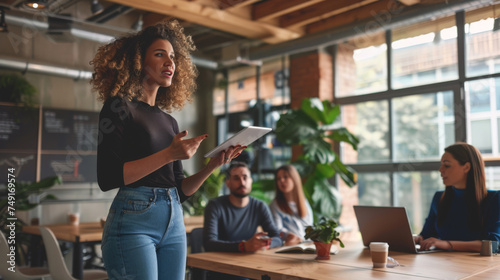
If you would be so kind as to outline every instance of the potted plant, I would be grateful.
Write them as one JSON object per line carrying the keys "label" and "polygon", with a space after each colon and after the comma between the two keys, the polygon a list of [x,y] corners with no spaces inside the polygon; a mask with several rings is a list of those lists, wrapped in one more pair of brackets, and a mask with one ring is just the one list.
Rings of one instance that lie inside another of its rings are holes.
{"label": "potted plant", "polygon": [[344,243],[340,240],[339,235],[340,233],[335,228],[339,225],[334,219],[330,219],[323,217],[317,222],[312,225],[307,227],[305,230],[306,233],[304,237],[306,240],[309,239],[313,241],[316,247],[316,251],[317,255],[316,259],[321,260],[326,260],[330,259],[330,250],[332,245],[335,241],[339,241],[340,247],[344,248]]}
{"label": "potted plant", "polygon": [[25,105],[25,107],[33,107],[34,103],[34,99],[36,95],[36,88],[32,85],[23,77],[16,74],[2,74],[0,77],[0,92],[2,92],[2,95],[0,95],[0,102],[11,102],[16,104],[16,105],[21,103]]}
{"label": "potted plant", "polygon": [[[16,261],[19,264],[26,264],[26,260],[25,258],[27,254],[26,249],[30,242],[29,236],[22,232],[22,227],[27,224],[20,219],[12,220],[10,219],[14,217],[16,211],[28,211],[38,206],[41,201],[48,199],[56,199],[56,197],[52,195],[43,196],[42,193],[56,184],[61,184],[62,182],[61,178],[57,176],[46,178],[34,183],[29,183],[17,181],[11,185],[7,185],[7,188],[0,195],[0,228],[4,233],[5,236],[10,236],[14,234],[16,238],[15,242],[16,250]],[[12,222],[15,223],[15,227],[8,227]],[[34,195],[38,195],[39,200],[37,199],[32,199]],[[11,199],[15,197],[15,201]]]}
{"label": "potted plant", "polygon": [[338,125],[337,118],[340,114],[340,107],[328,101],[321,101],[317,98],[305,98],[302,102],[300,109],[293,109],[280,116],[275,129],[277,139],[282,143],[290,145],[298,145],[302,147],[302,155],[292,163],[304,179],[304,192],[311,205],[316,216],[333,217],[338,220],[340,216],[342,207],[340,194],[337,188],[332,185],[329,180],[337,174],[351,188],[355,183],[355,171],[342,163],[338,154],[333,150],[333,141],[349,143],[355,151],[360,140],[345,128]]}

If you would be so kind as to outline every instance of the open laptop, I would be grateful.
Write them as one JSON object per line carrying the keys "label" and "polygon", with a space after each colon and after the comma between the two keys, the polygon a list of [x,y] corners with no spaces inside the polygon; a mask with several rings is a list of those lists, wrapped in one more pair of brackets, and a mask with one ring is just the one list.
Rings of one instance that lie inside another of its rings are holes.
{"label": "open laptop", "polygon": [[406,210],[404,207],[363,206],[356,205],[354,208],[355,214],[357,218],[359,229],[362,236],[364,246],[369,246],[370,242],[387,242],[389,245],[389,250],[412,253],[423,253],[436,252],[441,250],[435,250],[419,251],[418,249],[419,245],[415,245]]}

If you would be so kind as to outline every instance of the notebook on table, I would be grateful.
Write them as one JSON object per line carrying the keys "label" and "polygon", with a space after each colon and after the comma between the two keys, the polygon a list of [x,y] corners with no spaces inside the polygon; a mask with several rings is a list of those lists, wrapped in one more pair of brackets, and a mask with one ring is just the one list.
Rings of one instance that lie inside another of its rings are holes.
{"label": "notebook on table", "polygon": [[418,251],[419,245],[415,244],[413,237],[406,210],[404,207],[367,206],[361,206],[355,205],[354,209],[364,246],[369,246],[370,242],[387,242],[389,245],[389,250],[412,253],[427,253],[441,251],[439,250],[432,250]]}

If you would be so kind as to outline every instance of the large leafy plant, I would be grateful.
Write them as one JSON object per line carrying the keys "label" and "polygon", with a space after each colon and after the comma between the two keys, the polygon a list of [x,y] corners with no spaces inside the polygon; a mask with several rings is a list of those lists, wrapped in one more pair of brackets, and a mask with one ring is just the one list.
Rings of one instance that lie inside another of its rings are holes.
{"label": "large leafy plant", "polygon": [[337,220],[340,216],[342,207],[340,194],[337,188],[329,182],[337,175],[351,188],[355,183],[355,177],[354,170],[342,163],[339,156],[333,149],[333,141],[349,143],[356,151],[359,139],[346,129],[337,124],[337,119],[340,114],[340,107],[327,101],[322,101],[317,98],[305,98],[302,102],[300,109],[293,109],[281,115],[276,127],[276,137],[282,143],[290,145],[298,145],[302,147],[302,154],[293,163],[304,180],[304,192],[312,207],[316,216],[333,217]]}
{"label": "large leafy plant", "polygon": [[[184,212],[192,216],[203,215],[205,207],[211,199],[218,197],[224,182],[225,176],[224,172],[221,172],[221,168],[218,168],[209,176],[201,186],[197,192],[196,192],[188,199],[182,204]],[[185,171],[186,177],[190,176]]]}
{"label": "large leafy plant", "polygon": [[275,188],[275,181],[272,179],[261,179],[263,180],[254,181],[252,185],[252,189],[251,196],[263,201],[269,205],[272,201],[273,196],[274,198]]}
{"label": "large leafy plant", "polygon": [[2,74],[0,77],[0,91],[3,95],[0,95],[0,101],[5,102],[12,102],[18,104],[23,103],[27,107],[32,107],[34,104],[34,99],[36,95],[36,88],[32,85],[23,77],[16,74]]}

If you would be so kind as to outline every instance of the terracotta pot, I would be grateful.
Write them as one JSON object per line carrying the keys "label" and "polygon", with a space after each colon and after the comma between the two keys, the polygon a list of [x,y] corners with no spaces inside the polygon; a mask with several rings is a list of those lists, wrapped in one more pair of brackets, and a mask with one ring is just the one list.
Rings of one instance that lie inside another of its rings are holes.
{"label": "terracotta pot", "polygon": [[326,243],[318,242],[314,242],[314,243],[316,247],[316,251],[317,255],[316,260],[329,260],[330,258],[330,249],[332,245],[332,243]]}

